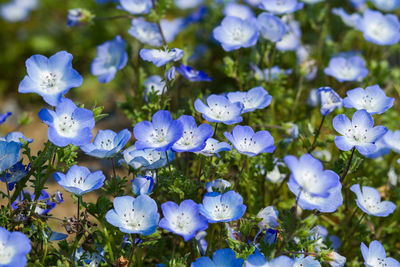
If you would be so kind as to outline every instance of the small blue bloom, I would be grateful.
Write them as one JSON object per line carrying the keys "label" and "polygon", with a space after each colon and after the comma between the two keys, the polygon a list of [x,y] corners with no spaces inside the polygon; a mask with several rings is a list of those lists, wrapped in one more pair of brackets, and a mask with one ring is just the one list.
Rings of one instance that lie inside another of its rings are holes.
{"label": "small blue bloom", "polygon": [[152,6],[152,0],[120,0],[120,2],[122,9],[134,15],[142,14],[146,14],[150,13]]}
{"label": "small blue bloom", "polygon": [[283,40],[282,39],[286,33],[286,26],[279,17],[273,15],[265,12],[262,12],[257,18],[258,26],[262,37],[272,42],[277,42],[281,40]]}
{"label": "small blue bloom", "polygon": [[397,16],[393,14],[388,14],[384,15],[378,11],[368,9],[364,11],[363,17],[358,20],[357,28],[363,32],[364,37],[366,41],[371,42],[378,45],[392,45],[398,43],[400,39],[400,24],[399,20]]}
{"label": "small blue bloom", "polygon": [[200,253],[204,256],[206,253],[208,244],[205,238],[207,236],[207,232],[205,231],[199,231],[196,235],[195,237],[197,245],[198,248]]}
{"label": "small blue bloom", "polygon": [[262,87],[256,87],[251,89],[247,92],[231,92],[227,94],[227,98],[233,103],[237,102],[241,102],[243,104],[244,108],[241,113],[245,113],[253,111],[257,109],[263,109],[271,104],[272,96],[268,94],[268,92]]}
{"label": "small blue bloom", "polygon": [[198,6],[204,2],[204,0],[174,0],[174,5],[180,9],[189,9],[194,8]]}
{"label": "small blue bloom", "polygon": [[93,142],[82,146],[81,145],[81,149],[88,155],[99,158],[110,158],[115,157],[118,152],[124,147],[131,137],[131,133],[126,129],[124,129],[118,133],[118,134],[111,130],[99,130]]}
{"label": "small blue bloom", "polygon": [[[273,229],[269,228],[266,232],[263,239],[264,243],[270,245],[276,244],[278,235],[278,230]],[[277,266],[278,267],[281,265]]]}
{"label": "small blue bloom", "polygon": [[99,82],[103,83],[107,83],[113,80],[118,70],[123,69],[127,63],[128,59],[128,55],[125,49],[125,42],[120,36],[116,36],[113,40],[105,42],[97,47],[97,57],[93,61],[91,65],[91,73],[98,77]]}
{"label": "small blue bloom", "polygon": [[33,141],[34,140],[30,138],[26,138],[21,132],[10,132],[4,137],[0,137],[0,141],[15,142],[21,145],[23,145],[23,144],[20,139],[21,139],[25,142],[32,143]]}
{"label": "small blue bloom", "polygon": [[349,81],[361,81],[368,75],[368,70],[365,66],[366,64],[364,60],[358,55],[351,52],[346,53],[342,53],[335,56],[330,59],[329,66],[324,69],[325,74],[333,77],[340,82]]}
{"label": "small blue bloom", "polygon": [[165,74],[166,79],[169,81],[171,81],[175,79],[176,71],[176,70],[175,66],[172,66]]}
{"label": "small blue bloom", "polygon": [[206,257],[201,257],[191,264],[191,267],[220,267],[218,266],[225,267],[242,267],[244,262],[245,261],[241,258],[236,259],[236,255],[234,251],[228,248],[224,249],[220,249],[214,252],[212,261],[210,258]]}
{"label": "small blue bloom", "polygon": [[223,14],[226,16],[237,17],[243,20],[256,17],[255,16],[254,13],[249,7],[245,5],[232,2],[226,4],[224,10],[223,9]]}
{"label": "small blue bloom", "polygon": [[298,10],[302,9],[305,3],[299,2],[296,0],[287,0],[283,1],[279,0],[262,0],[259,5],[259,8],[267,11],[273,14],[279,14],[279,15],[283,14],[287,14],[295,12]]}
{"label": "small blue bloom", "polygon": [[274,143],[274,139],[268,131],[261,131],[255,132],[250,126],[244,126],[236,125],[232,131],[232,133],[224,132],[224,136],[230,141],[238,152],[248,156],[253,157],[261,153],[272,153],[275,149]]}
{"label": "small blue bloom", "polygon": [[[37,204],[34,212],[40,215],[47,214],[56,206],[56,203],[52,202],[51,199],[50,195],[44,190],[42,190],[41,194],[38,199],[38,203]],[[15,201],[12,203],[12,207],[14,210],[18,209],[20,203],[23,203],[25,196],[29,196],[29,197],[28,201],[31,202],[35,200],[35,194],[33,194],[28,191],[24,191],[21,195],[17,197]]]}
{"label": "small blue bloom", "polygon": [[162,152],[166,151],[170,148],[182,137],[183,131],[183,126],[181,122],[177,120],[173,120],[171,115],[169,111],[164,110],[160,110],[155,113],[152,117],[152,122],[146,121],[139,122],[133,129],[134,135],[137,141],[136,141],[135,145],[137,149],[144,149],[151,148]]}
{"label": "small blue bloom", "polygon": [[335,108],[339,108],[341,107],[343,103],[342,99],[332,88],[328,87],[322,87],[318,89],[317,94],[319,95],[321,102],[321,106],[320,111],[323,116],[325,116],[331,113]]}
{"label": "small blue bloom", "polygon": [[137,39],[141,42],[152,46],[158,47],[162,45],[162,38],[157,25],[155,23],[151,23],[139,18],[135,18],[133,19],[132,20],[132,26],[128,31],[128,33]]}
{"label": "small blue bloom", "polygon": [[386,217],[393,213],[397,206],[392,202],[388,201],[381,201],[381,196],[379,192],[374,188],[366,186],[362,186],[362,192],[359,184],[355,184],[350,187],[350,190],[354,192],[357,197],[356,202],[358,207],[363,211],[369,215],[380,217]]}
{"label": "small blue bloom", "polygon": [[18,92],[23,93],[36,93],[43,97],[46,103],[52,106],[56,106],[61,102],[62,96],[68,92],[71,88],[78,87],[82,84],[83,79],[79,73],[72,68],[72,61],[73,55],[64,51],[62,51],[57,53],[49,58],[41,55],[35,55],[26,60],[26,66],[28,75],[24,77],[24,78],[19,85]]}
{"label": "small blue bloom", "polygon": [[255,45],[257,41],[259,36],[259,32],[256,18],[243,19],[236,17],[228,16],[223,19],[220,26],[216,27],[213,31],[213,36],[222,46],[225,51],[230,51],[238,49],[242,47],[250,47]]}
{"label": "small blue bloom", "polygon": [[3,19],[9,22],[13,22],[24,21],[28,19],[30,12],[38,6],[38,0],[12,0],[6,3],[5,3],[0,6],[0,14]]}
{"label": "small blue bloom", "polygon": [[57,190],[54,198],[57,203],[58,201],[58,205],[60,203],[63,203],[64,202],[63,195],[59,190]]}
{"label": "small blue bloom", "polygon": [[103,262],[105,262],[104,257],[104,249],[98,244],[96,248],[96,251],[92,252],[86,251],[81,247],[76,250],[75,259],[76,261],[80,260],[84,262],[86,267],[87,266],[96,267],[100,265]]}
{"label": "small blue bloom", "polygon": [[206,218],[199,214],[199,205],[192,200],[188,199],[181,202],[179,206],[175,203],[171,201],[162,204],[161,207],[164,217],[160,220],[159,225],[160,227],[172,232],[183,237],[186,242],[195,237],[196,233],[204,230],[208,228],[208,222]]}
{"label": "small blue bloom", "polygon": [[[160,168],[164,166],[168,163],[165,153],[158,151],[154,149],[144,149],[138,150],[135,146],[131,146],[131,147],[127,149],[123,152],[124,160],[127,164],[131,166],[135,169],[148,170],[156,169]],[[174,154],[171,150],[167,150],[168,158],[170,162],[174,159]]]}
{"label": "small blue bloom", "polygon": [[153,199],[146,195],[141,195],[136,198],[130,196],[126,196],[118,197],[114,198],[114,209],[107,211],[106,218],[107,222],[111,224],[116,227],[119,227],[120,231],[126,233],[135,233],[140,234],[146,236],[151,234],[155,232],[157,228],[160,216],[158,212],[157,204]]}
{"label": "small blue bloom", "polygon": [[2,267],[12,267],[27,266],[27,255],[31,250],[31,243],[28,237],[24,234],[20,232],[14,231],[16,232],[10,232],[6,229],[0,226],[0,242],[1,246],[0,255],[0,263]]}
{"label": "small blue bloom", "polygon": [[12,115],[12,112],[5,112],[7,113],[0,114],[0,125],[4,123],[7,119],[9,117]]}
{"label": "small blue bloom", "polygon": [[340,179],[338,175],[334,172],[330,170],[324,170],[321,161],[315,158],[309,154],[304,154],[298,159],[294,156],[285,156],[284,160],[291,172],[288,184],[289,189],[294,193],[299,186],[300,188],[300,194],[307,193],[311,196],[321,197],[325,198],[329,196],[329,190],[336,187],[340,183]]}
{"label": "small blue bloom", "polygon": [[161,95],[166,92],[167,89],[166,84],[163,79],[158,75],[154,75],[149,77],[144,81],[144,83],[143,84],[145,88],[145,92],[144,96],[146,103],[148,100],[148,94],[152,92],[153,92],[157,95]]}
{"label": "small blue bloom", "polygon": [[400,153],[400,130],[393,131],[389,130],[383,137],[383,141],[392,151],[396,153]]}
{"label": "small blue bloom", "polygon": [[269,81],[271,78],[271,81],[275,80],[282,76],[288,75],[292,73],[292,70],[290,69],[285,70],[280,68],[279,66],[273,66],[270,68],[265,68],[263,71],[254,64],[251,64],[251,67],[254,72],[254,76],[256,80],[261,81]]}
{"label": "small blue bloom", "polygon": [[206,144],[206,140],[210,138],[213,134],[213,129],[210,125],[205,123],[197,126],[195,119],[191,116],[186,115],[182,115],[178,120],[182,124],[183,128],[183,133],[180,139],[176,141],[174,145],[172,146],[172,150],[176,152],[196,152],[200,151],[205,148]]}
{"label": "small blue bloom", "polygon": [[357,13],[349,14],[345,12],[343,8],[333,8],[332,10],[332,14],[339,16],[345,25],[356,28],[358,24],[358,22],[361,18],[361,16]]}
{"label": "small blue bloom", "polygon": [[184,19],[184,23],[186,26],[192,23],[194,23],[202,21],[207,13],[208,13],[207,7],[203,6],[198,7],[195,11],[191,13]]}
{"label": "small blue bloom", "polygon": [[212,156],[217,155],[215,156],[220,157],[219,152],[224,151],[230,151],[232,148],[228,143],[224,142],[220,142],[217,140],[213,138],[210,138],[206,140],[206,145],[203,150],[197,152],[205,156]]}
{"label": "small blue bloom", "polygon": [[205,72],[196,70],[189,66],[184,66],[186,65],[182,64],[175,70],[191,82],[203,82],[201,81],[207,82],[211,82],[212,80],[212,78],[208,76]]}
{"label": "small blue bloom", "polygon": [[245,267],[259,267],[263,266],[268,267],[280,267],[293,266],[294,261],[290,258],[286,256],[280,256],[270,261],[267,261],[263,255],[258,251],[256,251],[256,252],[248,257],[245,264]]}
{"label": "small blue bloom", "polygon": [[66,190],[78,196],[81,196],[85,194],[100,188],[104,185],[105,177],[102,171],[98,171],[92,172],[87,168],[83,166],[73,165],[66,174],[59,172],[54,173],[54,177],[57,183]]}
{"label": "small blue bloom", "polygon": [[379,85],[367,86],[365,90],[362,88],[357,88],[350,90],[346,92],[347,96],[343,101],[344,108],[354,108],[358,110],[365,109],[368,113],[373,114],[382,114],[387,110],[392,107],[395,99],[386,96],[385,92],[381,89]]}
{"label": "small blue bloom", "polygon": [[148,176],[144,176],[144,177],[139,175],[138,177],[133,180],[132,181],[132,189],[136,196],[137,195],[138,196],[144,194],[149,195],[151,192],[153,188],[154,184],[154,180],[152,177]]}
{"label": "small blue bloom", "polygon": [[67,26],[70,27],[76,26],[89,22],[94,16],[88,10],[80,8],[73,8],[75,9],[70,9],[68,10],[67,21]]}
{"label": "small blue bloom", "polygon": [[315,4],[323,1],[325,0],[301,0],[304,2],[308,4]]}
{"label": "small blue bloom", "polygon": [[333,128],[343,136],[335,136],[335,143],[338,148],[343,151],[348,151],[355,147],[363,155],[367,155],[376,151],[376,147],[375,142],[379,139],[384,135],[385,135],[388,129],[383,126],[377,126],[373,127],[374,121],[371,115],[366,111],[362,109],[357,111],[353,114],[352,121],[349,120],[346,115],[342,114],[337,116],[333,119]]}
{"label": "small blue bloom", "polygon": [[289,20],[286,24],[286,33],[280,41],[276,42],[276,48],[277,50],[282,52],[289,51],[294,51],[301,47],[301,38],[302,34],[299,22],[294,20]]}
{"label": "small blue bloom", "polygon": [[140,56],[143,60],[151,62],[157,66],[158,67],[160,67],[170,62],[174,61],[174,62],[178,61],[183,57],[184,53],[184,51],[180,49],[176,48],[171,49],[173,50],[150,49],[146,49],[144,48],[140,50]]}
{"label": "small blue bloom", "polygon": [[361,246],[361,250],[364,261],[365,266],[380,266],[395,267],[399,267],[400,263],[396,260],[395,259],[390,257],[386,257],[386,253],[384,248],[382,244],[375,240],[369,244],[369,248],[362,242]]}
{"label": "small blue bloom", "polygon": [[172,20],[163,19],[160,21],[160,25],[163,32],[165,38],[168,43],[172,42],[181,31],[186,27],[186,23],[187,23],[185,18],[184,18],[179,17]]}
{"label": "small blue bloom", "polygon": [[389,142],[393,141],[396,142],[396,140],[392,139],[390,136],[392,132],[389,129],[388,131],[385,135],[380,138],[375,142],[376,148],[376,150],[372,153],[364,155],[365,157],[374,159],[380,157],[381,157],[389,153],[390,153],[391,149],[389,145],[385,142],[385,137],[387,134],[390,140]]}
{"label": "small blue bloom", "polygon": [[388,12],[396,11],[400,6],[400,0],[370,0],[374,5],[377,8],[383,11]]}
{"label": "small blue bloom", "polygon": [[13,190],[16,182],[20,181],[23,178],[28,174],[30,167],[30,163],[26,166],[22,164],[22,160],[13,165],[10,169],[8,169],[7,173],[3,174],[0,178],[1,181],[6,182],[6,179],[8,184],[9,190]]}
{"label": "small blue bloom", "polygon": [[20,144],[14,142],[0,141],[0,174],[1,174],[8,169],[15,165],[18,161],[20,157],[20,148],[21,148]]}
{"label": "small blue bloom", "polygon": [[196,100],[194,104],[195,110],[200,113],[201,113],[204,119],[210,122],[221,122],[225,124],[229,125],[241,122],[243,119],[241,116],[244,107],[242,103],[238,102],[234,103],[230,102],[225,96],[211,94],[213,95],[208,96],[207,101],[207,106],[199,99]]}
{"label": "small blue bloom", "polygon": [[92,111],[82,108],[78,108],[70,99],[63,98],[60,103],[56,106],[55,111],[46,109],[43,109],[39,112],[39,116],[42,121],[49,126],[48,133],[48,137],[51,142],[57,146],[64,147],[70,144],[81,146],[89,143],[93,139],[92,129],[94,128],[95,122]]}
{"label": "small blue bloom", "polygon": [[216,192],[209,192],[205,194],[203,200],[203,204],[199,204],[201,214],[208,219],[208,222],[211,223],[224,222],[235,221],[239,219],[243,216],[245,212],[247,207],[243,204],[243,200],[242,196],[235,192],[231,190],[223,194]]}
{"label": "small blue bloom", "polygon": [[322,266],[318,260],[316,260],[314,256],[309,256],[305,257],[304,255],[300,255],[299,257],[295,258],[295,262],[293,263],[293,267],[299,267],[303,266],[312,267],[320,267]]}
{"label": "small blue bloom", "polygon": [[256,217],[261,219],[263,220],[259,222],[258,225],[261,229],[274,228],[278,228],[279,226],[278,219],[279,213],[273,206],[269,206],[267,207],[266,207],[259,212]]}
{"label": "small blue bloom", "polygon": [[222,179],[217,179],[206,183],[206,188],[207,192],[212,192],[216,191],[217,192],[221,192],[221,193],[227,189],[231,187],[231,183],[229,181]]}

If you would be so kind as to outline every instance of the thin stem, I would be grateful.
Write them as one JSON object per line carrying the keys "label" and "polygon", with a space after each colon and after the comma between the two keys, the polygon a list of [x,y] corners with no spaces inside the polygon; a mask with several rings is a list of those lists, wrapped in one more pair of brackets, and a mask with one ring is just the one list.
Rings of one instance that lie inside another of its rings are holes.
{"label": "thin stem", "polygon": [[78,196],[77,207],[77,219],[79,223],[80,217],[80,208],[81,196]]}
{"label": "thin stem", "polygon": [[240,67],[241,55],[241,49],[238,49],[237,52],[237,63],[236,76],[236,80],[239,86],[239,90],[242,91],[243,91],[243,89],[241,77],[241,71]]}
{"label": "thin stem", "polygon": [[216,134],[218,127],[218,121],[215,125],[213,136],[216,136]]}
{"label": "thin stem", "polygon": [[352,152],[350,157],[346,168],[342,176],[341,177],[340,182],[343,183],[347,175],[350,168],[351,164],[355,151],[355,147],[353,147]]}
{"label": "thin stem", "polygon": [[204,156],[201,156],[201,160],[200,165],[198,176],[198,180],[200,180],[202,172],[202,170],[204,162]]}
{"label": "thin stem", "polygon": [[172,178],[172,171],[169,159],[167,151],[165,151],[166,158],[168,163],[169,173],[170,171],[170,175]]}
{"label": "thin stem", "polygon": [[242,174],[247,162],[247,156],[244,161],[241,169],[239,175],[239,179],[242,175]]}
{"label": "thin stem", "polygon": [[116,172],[114,158],[111,159],[112,164],[113,172],[114,179],[116,179],[117,175],[116,177]]}
{"label": "thin stem", "polygon": [[92,19],[95,21],[102,21],[106,20],[123,19],[133,19],[134,17],[135,16],[127,15],[115,15],[117,16],[103,17],[96,17]]}
{"label": "thin stem", "polygon": [[316,142],[320,134],[320,132],[322,128],[324,121],[326,117],[326,116],[325,114],[322,118],[321,122],[317,131],[314,137],[313,143],[312,144],[308,151],[308,153],[311,153],[316,147]]}
{"label": "thin stem", "polygon": [[294,254],[299,255],[301,254],[305,256],[316,256],[320,255],[318,253],[310,252],[301,252],[289,251],[285,251],[281,253],[284,254]]}
{"label": "thin stem", "polygon": [[7,193],[8,199],[8,205],[11,210],[11,205],[12,201],[11,199],[8,183],[7,176],[5,173],[3,176],[5,180]]}
{"label": "thin stem", "polygon": [[134,234],[132,234],[130,235],[131,241],[131,248],[130,253],[128,258],[129,262],[130,267],[131,266],[135,266],[133,265],[134,259],[133,261],[134,257],[134,255],[133,251],[134,253],[135,238]]}
{"label": "thin stem", "polygon": [[292,114],[295,111],[301,95],[303,89],[303,85],[304,77],[305,76],[301,75],[299,81],[298,89],[295,100],[293,106],[293,108],[291,112]]}
{"label": "thin stem", "polygon": [[[160,33],[162,40],[164,46],[167,46],[167,42],[163,33],[163,31],[161,27],[160,22],[158,19],[156,23]],[[152,4],[154,9],[156,8],[156,0],[152,0]]]}
{"label": "thin stem", "polygon": [[272,51],[271,57],[268,61],[268,83],[271,83],[272,79],[272,75],[271,71],[273,64],[276,52],[276,47],[275,43],[274,43],[271,49]]}

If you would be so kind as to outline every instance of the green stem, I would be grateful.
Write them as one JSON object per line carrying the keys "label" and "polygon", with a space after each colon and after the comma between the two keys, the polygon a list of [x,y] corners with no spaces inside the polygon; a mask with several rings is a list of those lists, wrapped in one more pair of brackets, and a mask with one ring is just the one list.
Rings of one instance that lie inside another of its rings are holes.
{"label": "green stem", "polygon": [[8,206],[10,209],[11,211],[11,206],[12,202],[10,194],[10,192],[8,184],[7,176],[5,173],[3,176],[5,180],[7,193],[8,199]]}
{"label": "green stem", "polygon": [[347,167],[346,168],[343,174],[340,179],[340,182],[343,184],[346,177],[349,171],[352,161],[355,151],[355,147],[353,147],[351,155],[348,161]]}
{"label": "green stem", "polygon": [[[168,45],[164,34],[160,24],[160,20],[159,22],[158,18],[156,23],[160,33],[162,40],[164,46],[167,46]],[[154,9],[156,9],[156,0],[152,0],[152,4]]]}
{"label": "green stem", "polygon": [[320,134],[320,132],[322,128],[324,121],[326,117],[326,116],[325,114],[322,118],[321,122],[317,131],[314,137],[314,139],[312,144],[308,151],[308,153],[312,153],[312,152],[316,147],[316,142]]}
{"label": "green stem", "polygon": [[114,158],[111,159],[112,164],[113,172],[114,179],[116,179],[117,175],[116,177],[116,172]]}
{"label": "green stem", "polygon": [[218,127],[218,122],[217,122],[214,129],[213,137],[216,136],[217,131]]}
{"label": "green stem", "polygon": [[107,242],[109,257],[110,255],[111,262],[114,262],[115,261],[113,251],[111,244],[110,237],[109,235],[106,227],[103,227],[103,231]]}
{"label": "green stem", "polygon": [[169,173],[170,171],[170,176],[172,179],[172,171],[169,159],[167,151],[165,151],[166,158],[168,163]]}

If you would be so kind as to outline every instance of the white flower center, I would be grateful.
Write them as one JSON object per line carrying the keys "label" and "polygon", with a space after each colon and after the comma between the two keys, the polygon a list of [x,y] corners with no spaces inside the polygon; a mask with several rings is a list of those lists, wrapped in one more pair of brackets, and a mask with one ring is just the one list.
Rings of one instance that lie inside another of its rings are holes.
{"label": "white flower center", "polygon": [[106,150],[112,150],[114,148],[114,144],[113,140],[109,139],[105,140],[102,140],[100,143],[100,145],[101,149]]}
{"label": "white flower center", "polygon": [[15,253],[14,249],[11,247],[6,247],[5,243],[0,242],[0,264],[8,264],[12,259]]}
{"label": "white flower center", "polygon": [[171,221],[172,227],[173,225],[177,232],[191,233],[192,232],[191,228],[192,222],[192,218],[183,212],[180,213]]}
{"label": "white flower center", "polygon": [[307,170],[307,171],[302,172],[300,181],[299,182],[301,186],[302,186],[304,190],[309,191],[309,189],[318,184],[318,179],[315,173]]}
{"label": "white flower center", "polygon": [[144,154],[144,158],[151,164],[159,160],[160,160],[161,156],[161,153],[157,151],[154,150],[149,152],[145,155]]}
{"label": "white flower center", "polygon": [[373,258],[373,259],[368,262],[367,261],[368,265],[370,265],[375,267],[382,266],[388,266],[388,265],[385,258]]}
{"label": "white flower center", "polygon": [[348,129],[347,130],[345,134],[346,137],[351,140],[358,144],[360,144],[368,142],[368,138],[367,133],[368,135],[368,129],[363,128],[356,125],[355,125]]}
{"label": "white flower center", "polygon": [[254,151],[256,148],[255,147],[257,144],[257,142],[253,140],[252,136],[251,138],[245,138],[238,143],[240,144],[238,144],[241,150],[245,151],[254,152]]}
{"label": "white flower center", "polygon": [[216,219],[220,220],[227,219],[231,218],[232,214],[232,210],[229,207],[229,205],[222,202],[220,204],[216,204],[215,208],[212,212],[212,216]]}
{"label": "white flower center", "polygon": [[238,42],[238,43],[242,42],[244,36],[243,31],[244,30],[239,27],[236,27],[231,33],[231,37],[233,42]]}
{"label": "white flower center", "polygon": [[89,189],[90,187],[88,183],[86,183],[86,177],[78,176],[80,177],[74,177],[73,181],[72,179],[70,185],[73,187],[78,188],[84,191],[85,190]]}
{"label": "white flower center", "polygon": [[227,106],[228,105],[225,105],[223,106],[216,103],[215,102],[214,106],[210,106],[210,109],[214,117],[218,119],[225,119],[230,117],[231,115],[229,110]]}
{"label": "white flower center", "polygon": [[194,143],[193,142],[195,138],[194,133],[192,130],[185,130],[182,136],[177,143],[180,145],[185,146],[189,146]]}
{"label": "white flower center", "polygon": [[369,197],[363,197],[363,201],[362,202],[363,206],[369,210],[370,212],[375,213],[381,211],[380,202],[374,200]]}
{"label": "white flower center", "polygon": [[79,128],[79,123],[73,118],[68,114],[64,114],[60,116],[59,116],[54,119],[54,125],[56,130],[58,134],[64,137],[75,137]]}
{"label": "white flower center", "polygon": [[52,91],[57,91],[58,89],[59,88],[61,75],[57,73],[49,72],[45,72],[41,74],[40,88],[41,90],[47,93],[52,93]]}
{"label": "white flower center", "polygon": [[161,145],[167,144],[167,130],[163,128],[154,128],[154,129],[150,136],[152,144],[153,143],[155,143]]}
{"label": "white flower center", "polygon": [[141,230],[145,228],[146,227],[146,223],[145,218],[146,220],[146,214],[136,211],[135,210],[133,207],[130,211],[126,211],[121,218],[122,223],[126,226],[123,228],[134,230]]}

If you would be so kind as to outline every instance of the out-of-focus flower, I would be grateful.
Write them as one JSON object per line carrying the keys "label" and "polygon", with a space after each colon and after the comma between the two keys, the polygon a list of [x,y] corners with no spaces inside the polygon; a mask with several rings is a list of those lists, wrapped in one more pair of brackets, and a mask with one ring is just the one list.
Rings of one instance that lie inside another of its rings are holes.
{"label": "out-of-focus flower", "polygon": [[241,122],[244,119],[241,117],[242,111],[244,107],[242,103],[238,102],[233,103],[229,101],[229,99],[224,96],[220,95],[216,95],[213,94],[207,97],[207,106],[199,99],[196,100],[194,104],[196,111],[201,113],[204,119],[210,122],[221,122],[225,124],[229,125]]}
{"label": "out-of-focus flower", "polygon": [[331,58],[328,67],[324,69],[325,74],[333,77],[340,82],[349,81],[362,81],[368,74],[368,70],[365,66],[366,64],[364,60],[358,55],[351,52],[346,53],[342,53],[335,56]]}

